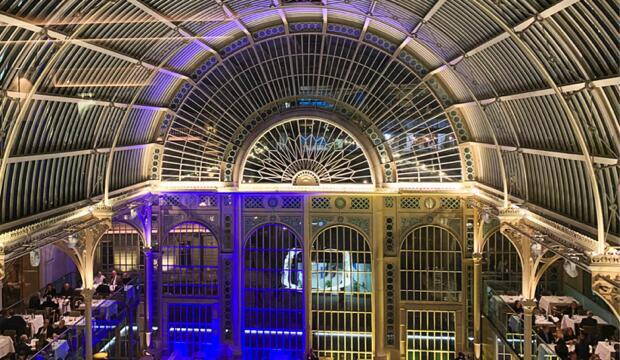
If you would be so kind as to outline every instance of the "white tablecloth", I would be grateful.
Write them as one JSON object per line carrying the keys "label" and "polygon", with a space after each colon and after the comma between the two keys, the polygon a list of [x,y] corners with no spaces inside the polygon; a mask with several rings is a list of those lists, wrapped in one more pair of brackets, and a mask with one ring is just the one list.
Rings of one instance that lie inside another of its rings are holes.
{"label": "white tablecloth", "polygon": [[513,306],[518,300],[522,300],[522,296],[520,295],[498,295],[499,298],[505,303],[511,306]]}
{"label": "white tablecloth", "polygon": [[[571,319],[568,315],[564,315],[562,318],[561,325],[561,329],[566,329],[570,327],[574,330],[572,331],[576,331],[576,326],[574,325],[577,325],[581,323],[582,319],[586,318],[588,316],[580,315],[574,315]],[[593,316],[593,318],[597,320],[598,324],[607,324],[607,322],[601,318],[597,316]]]}
{"label": "white tablecloth", "polygon": [[44,319],[43,315],[38,314],[40,315],[18,315],[16,316],[20,316],[30,325],[31,331],[31,337],[33,337],[44,324]]}
{"label": "white tablecloth", "polygon": [[620,344],[620,342],[611,342],[611,344],[602,341],[597,344],[595,351],[595,355],[596,353],[601,359],[602,360],[611,360],[611,355],[614,351],[614,348],[615,344]]}
{"label": "white tablecloth", "polygon": [[549,320],[547,316],[540,315],[536,315],[535,318],[535,325],[540,326],[553,326],[554,324],[554,322],[550,320]]}
{"label": "white tablecloth", "polygon": [[[84,318],[81,316],[65,316],[61,318],[65,321],[65,325],[68,327],[77,325],[80,326],[84,326],[85,324]],[[55,323],[58,324],[58,322]]]}
{"label": "white tablecloth", "polygon": [[0,336],[0,358],[4,357],[10,354],[15,352],[13,341],[10,336]]}
{"label": "white tablecloth", "polygon": [[539,307],[544,310],[549,314],[553,306],[558,305],[570,305],[573,301],[577,302],[573,297],[567,296],[542,296],[540,300]]}

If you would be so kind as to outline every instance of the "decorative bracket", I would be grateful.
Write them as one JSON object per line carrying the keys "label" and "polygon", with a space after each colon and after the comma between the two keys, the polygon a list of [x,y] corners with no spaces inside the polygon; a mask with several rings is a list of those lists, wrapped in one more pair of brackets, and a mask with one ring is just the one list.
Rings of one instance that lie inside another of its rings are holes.
{"label": "decorative bracket", "polygon": [[592,272],[593,291],[605,301],[620,320],[620,250],[612,248],[604,254],[591,257],[591,263],[590,268]]}

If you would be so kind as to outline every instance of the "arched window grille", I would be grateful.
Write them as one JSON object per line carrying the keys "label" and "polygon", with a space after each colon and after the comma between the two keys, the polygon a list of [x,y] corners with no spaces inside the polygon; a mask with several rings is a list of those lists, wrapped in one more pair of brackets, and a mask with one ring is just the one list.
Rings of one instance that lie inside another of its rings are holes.
{"label": "arched window grille", "polygon": [[439,227],[430,225],[417,228],[408,234],[402,244],[400,253],[401,285],[401,300],[408,301],[427,301],[460,302],[462,293],[462,255],[460,245],[455,237],[448,231]]}
{"label": "arched window grille", "polygon": [[327,229],[320,233],[313,243],[311,256],[312,264],[312,347],[322,356],[334,359],[372,359],[372,257],[370,248],[364,236],[355,229],[345,226],[336,226]]}
{"label": "arched window grille", "polygon": [[450,359],[454,358],[456,329],[455,322],[455,311],[430,311],[424,310],[416,311],[407,311],[407,359],[431,360],[440,359]]}
{"label": "arched window grille", "polygon": [[304,339],[304,330],[303,257],[302,244],[294,233],[286,226],[278,224],[269,224],[256,229],[250,236],[245,245],[244,252],[244,282],[243,347],[244,359],[303,359]]}
{"label": "arched window grille", "polygon": [[137,272],[143,270],[144,266],[144,260],[140,250],[141,242],[141,235],[134,227],[128,224],[120,222],[115,222],[112,227],[105,233],[99,242],[95,255],[95,260],[94,269],[95,273],[101,271],[107,277],[112,270],[119,272]]}
{"label": "arched window grille", "polygon": [[482,264],[482,275],[484,280],[488,283],[492,283],[496,286],[501,286],[508,290],[514,290],[518,291],[521,289],[522,273],[521,261],[518,253],[512,242],[500,232],[496,230],[487,240],[483,250],[484,260]]}
{"label": "arched window grille", "polygon": [[201,224],[187,222],[176,226],[168,232],[168,236],[164,238],[160,247],[162,252],[162,282],[164,295],[174,295],[204,297],[215,297],[218,293],[218,243],[210,230]]}

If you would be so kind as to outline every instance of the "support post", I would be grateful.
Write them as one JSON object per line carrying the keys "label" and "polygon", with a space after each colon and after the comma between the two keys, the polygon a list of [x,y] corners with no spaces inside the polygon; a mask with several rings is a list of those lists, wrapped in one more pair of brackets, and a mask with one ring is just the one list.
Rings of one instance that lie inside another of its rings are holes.
{"label": "support post", "polygon": [[92,307],[92,303],[93,297],[95,290],[92,288],[84,288],[81,293],[84,298],[85,308],[85,359],[93,359],[93,340]]}
{"label": "support post", "polygon": [[381,360],[388,358],[385,351],[385,308],[384,303],[385,299],[384,278],[384,257],[383,253],[384,243],[383,214],[383,197],[374,197],[372,206],[373,208],[372,222],[373,250],[375,262],[376,262],[375,269],[381,269],[381,271],[373,271],[374,278],[372,279],[373,283],[372,289],[374,300],[374,306],[373,313],[375,314],[374,323],[374,359]]}
{"label": "support post", "polygon": [[524,360],[531,360],[533,351],[532,345],[533,325],[532,327],[533,320],[532,322],[533,315],[536,305],[535,301],[532,299],[526,299],[523,301],[524,313],[524,344],[523,348],[524,354]]}
{"label": "support post", "polygon": [[481,305],[482,299],[481,295],[482,257],[482,253],[472,253],[473,267],[473,290],[472,288],[473,295],[472,299],[473,303],[473,319],[474,353],[475,360],[481,359],[481,349],[482,345],[481,330]]}
{"label": "support post", "polygon": [[153,323],[153,291],[154,277],[153,279],[154,263],[153,259],[154,257],[153,251],[150,247],[145,250],[145,310],[144,314],[145,320],[145,326],[144,330],[145,334],[145,340],[146,348],[149,348],[151,345],[151,338]]}

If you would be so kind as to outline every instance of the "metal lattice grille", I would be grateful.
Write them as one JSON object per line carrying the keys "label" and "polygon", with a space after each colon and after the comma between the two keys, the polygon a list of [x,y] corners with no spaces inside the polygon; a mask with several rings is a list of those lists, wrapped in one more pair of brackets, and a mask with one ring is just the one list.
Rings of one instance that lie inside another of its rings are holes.
{"label": "metal lattice grille", "polygon": [[95,272],[100,271],[107,275],[113,270],[120,272],[136,272],[143,269],[144,263],[140,250],[141,240],[141,236],[135,228],[130,225],[123,223],[114,223],[112,228],[105,233],[98,245],[95,255],[95,264],[94,266]]}
{"label": "metal lattice grille", "polygon": [[371,250],[363,235],[354,229],[343,226],[335,226],[327,229],[320,233],[312,245],[312,345],[319,355],[341,360],[356,359],[372,359],[372,273]]}
{"label": "metal lattice grille", "polygon": [[171,350],[181,355],[186,356],[191,355],[196,356],[200,354],[207,355],[209,352],[216,351],[217,341],[217,324],[216,320],[217,304],[168,304],[167,324],[168,338],[168,345]]}
{"label": "metal lattice grille", "polygon": [[461,298],[462,278],[462,257],[461,248],[457,240],[451,233],[444,229],[436,226],[422,226],[409,233],[402,244],[400,256],[401,282],[401,300],[412,301],[438,301],[459,302]]}
{"label": "metal lattice grille", "polygon": [[309,119],[300,119],[282,123],[263,134],[250,150],[246,160],[242,181],[246,183],[282,183],[298,185],[317,185],[323,183],[368,183],[372,182],[369,164],[362,149],[352,137],[343,130],[327,122]]}
{"label": "metal lattice grille", "polygon": [[498,231],[496,231],[488,238],[484,248],[484,254],[485,260],[482,265],[482,275],[485,280],[490,281],[499,281],[508,288],[520,291],[522,279],[522,268],[520,258],[518,253],[511,241]]}
{"label": "metal lattice grille", "polygon": [[218,268],[218,244],[211,231],[201,224],[193,223],[182,223],[171,230],[161,244],[162,258],[162,279],[164,295],[201,296],[216,296],[218,292],[218,282],[217,278]]}
{"label": "metal lattice grille", "polygon": [[454,358],[455,344],[455,312],[447,311],[407,311],[407,360],[448,360]]}
{"label": "metal lattice grille", "polygon": [[244,253],[244,294],[243,337],[244,359],[299,359],[303,357],[304,340],[303,258],[302,247],[293,232],[284,225],[270,224],[255,230],[246,243]]}

